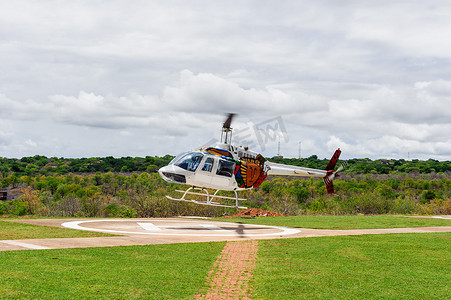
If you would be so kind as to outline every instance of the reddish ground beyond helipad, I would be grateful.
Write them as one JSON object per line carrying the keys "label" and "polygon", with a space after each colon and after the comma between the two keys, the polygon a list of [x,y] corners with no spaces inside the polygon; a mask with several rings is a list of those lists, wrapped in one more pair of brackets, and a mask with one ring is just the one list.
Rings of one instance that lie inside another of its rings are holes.
{"label": "reddish ground beyond helipad", "polygon": [[10,220],[16,222],[20,222],[37,225],[61,227],[110,233],[118,235],[113,237],[73,238],[34,239],[20,240],[0,240],[0,251],[12,250],[49,249],[120,246],[177,243],[217,241],[228,241],[285,238],[295,238],[342,235],[380,234],[393,233],[451,232],[451,227],[432,227],[350,230],[326,230],[293,228],[220,222],[201,219],[173,218],[165,219],[31,219]]}

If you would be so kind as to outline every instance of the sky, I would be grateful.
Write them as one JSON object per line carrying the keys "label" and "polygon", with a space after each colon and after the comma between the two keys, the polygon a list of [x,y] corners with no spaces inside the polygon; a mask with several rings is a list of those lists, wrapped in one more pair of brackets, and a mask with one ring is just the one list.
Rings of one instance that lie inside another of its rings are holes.
{"label": "sky", "polygon": [[136,157],[173,155],[213,143],[220,138],[220,129],[227,113],[237,113],[232,125],[235,130],[234,143],[248,145],[268,158],[278,154],[288,157],[330,157],[336,148],[341,148],[343,158],[451,160],[451,1],[405,1],[304,0],[184,1],[8,1],[0,1],[0,157],[20,158],[25,156],[44,155],[48,157]]}

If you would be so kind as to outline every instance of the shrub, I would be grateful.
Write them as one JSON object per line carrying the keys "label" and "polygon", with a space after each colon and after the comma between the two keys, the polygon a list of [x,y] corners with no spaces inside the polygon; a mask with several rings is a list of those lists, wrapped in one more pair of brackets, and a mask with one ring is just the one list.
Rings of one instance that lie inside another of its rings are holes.
{"label": "shrub", "polygon": [[381,196],[385,199],[392,199],[396,198],[397,194],[393,191],[393,188],[385,184],[383,184],[377,188],[378,191],[380,195]]}
{"label": "shrub", "polygon": [[37,213],[41,204],[42,197],[40,195],[37,190],[33,190],[29,187],[25,187],[27,188],[21,188],[20,190],[22,194],[17,200],[23,202],[25,207],[28,214],[32,215]]}
{"label": "shrub", "polygon": [[3,215],[7,213],[7,209],[8,205],[7,203],[2,201],[1,203],[0,201],[0,215]]}
{"label": "shrub", "polygon": [[365,193],[359,196],[352,198],[351,202],[354,207],[352,207],[353,213],[372,214],[385,214],[389,212],[389,205],[388,201],[382,198],[378,193],[373,192],[371,193]]}
{"label": "shrub", "polygon": [[427,190],[422,192],[420,202],[424,204],[429,202],[436,197],[435,192],[431,190]]}
{"label": "shrub", "polygon": [[135,218],[137,213],[136,212],[135,210],[130,208],[127,208],[123,210],[120,216],[126,218]]}
{"label": "shrub", "polygon": [[308,198],[309,198],[310,194],[308,189],[306,188],[301,187],[297,187],[292,189],[292,191],[298,203],[305,203]]}
{"label": "shrub", "polygon": [[320,196],[311,202],[308,206],[308,210],[316,213],[325,214],[332,214],[334,215],[339,214],[343,214],[341,213],[340,204],[341,200],[340,196],[333,196],[335,197],[327,196]]}
{"label": "shrub", "polygon": [[416,210],[417,205],[416,204],[412,199],[408,198],[398,198],[392,202],[391,205],[389,213],[400,214],[411,214],[415,212]]}
{"label": "shrub", "polygon": [[445,200],[443,199],[434,199],[429,203],[423,204],[419,204],[418,206],[418,210],[417,212],[421,214],[434,215],[438,215],[442,214],[446,215],[451,214],[451,198],[449,198]]}
{"label": "shrub", "polygon": [[0,204],[0,215],[5,214],[3,215],[19,216],[23,216],[27,214],[28,210],[26,205],[24,202],[17,200],[11,200],[13,201],[9,201],[1,203]]}

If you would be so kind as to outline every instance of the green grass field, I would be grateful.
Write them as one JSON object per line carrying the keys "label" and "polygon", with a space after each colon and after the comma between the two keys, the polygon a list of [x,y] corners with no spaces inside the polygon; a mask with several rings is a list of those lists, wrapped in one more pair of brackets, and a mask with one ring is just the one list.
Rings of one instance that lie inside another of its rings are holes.
{"label": "green grass field", "polygon": [[[403,234],[328,237],[296,239],[260,240],[256,269],[251,284],[256,299],[408,299],[449,299],[451,276],[451,233]],[[181,244],[56,250],[12,251],[0,252],[0,298],[66,299],[70,298],[123,299],[133,298],[150,299],[192,299],[201,289],[205,289],[205,278],[224,245],[220,243]]]}
{"label": "green grass field", "polygon": [[203,288],[208,272],[225,244],[224,243],[203,243],[97,248],[54,250],[12,251],[0,252],[0,298],[33,299],[181,299],[191,298]]}
{"label": "green grass field", "polygon": [[300,239],[267,240],[259,242],[258,260],[253,282],[254,298],[269,299],[450,299],[451,291],[451,233],[434,233],[430,234],[401,234],[354,236],[327,237]]}
{"label": "green grass field", "polygon": [[451,226],[451,219],[422,218],[418,217],[390,216],[384,215],[382,216],[301,216],[279,217],[267,217],[245,218],[234,218],[224,219],[226,218],[214,219],[218,221],[265,225],[301,228],[324,229],[368,229],[391,228],[419,227],[442,226]]}
{"label": "green grass field", "polygon": [[[256,268],[251,284],[256,299],[448,299],[451,291],[451,233],[422,233],[418,234],[396,234],[260,240]],[[205,282],[208,272],[224,246],[223,242],[205,243],[50,250],[5,251],[0,253],[0,299],[66,299],[73,298],[96,299],[191,299],[199,292],[206,289]],[[372,217],[360,216],[301,216],[301,217],[241,219],[230,221],[293,227],[344,229],[361,228],[380,228],[434,226],[450,226],[450,220],[379,216]],[[80,234],[85,236],[100,235],[89,232],[0,221],[0,239],[12,239],[14,235],[19,238],[70,237]]]}
{"label": "green grass field", "polygon": [[28,239],[49,238],[62,238],[85,237],[92,237],[113,236],[113,235],[104,233],[96,232],[82,231],[78,230],[54,227],[33,225],[15,222],[5,221],[0,221],[0,240]]}

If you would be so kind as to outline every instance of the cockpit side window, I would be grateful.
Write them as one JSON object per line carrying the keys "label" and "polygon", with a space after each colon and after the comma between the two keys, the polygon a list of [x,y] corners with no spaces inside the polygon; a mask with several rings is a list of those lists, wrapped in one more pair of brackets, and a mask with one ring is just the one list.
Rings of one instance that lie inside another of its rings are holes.
{"label": "cockpit side window", "polygon": [[194,152],[190,152],[180,156],[177,160],[175,158],[173,164],[177,166],[186,170],[194,172],[197,168],[199,165],[204,155],[202,153]]}
{"label": "cockpit side window", "polygon": [[219,162],[217,170],[217,175],[225,176],[228,177],[232,177],[235,167],[235,163],[228,161],[223,160],[219,160]]}
{"label": "cockpit side window", "polygon": [[211,172],[212,170],[213,165],[214,161],[215,160],[211,157],[207,157],[203,167],[202,166],[202,171]]}

